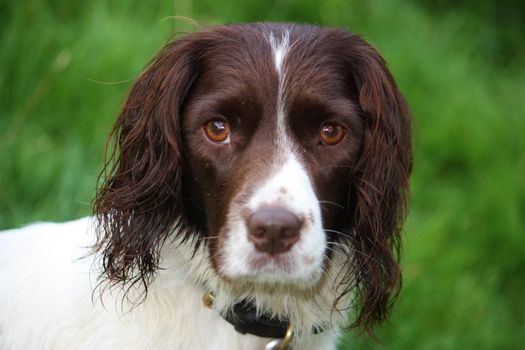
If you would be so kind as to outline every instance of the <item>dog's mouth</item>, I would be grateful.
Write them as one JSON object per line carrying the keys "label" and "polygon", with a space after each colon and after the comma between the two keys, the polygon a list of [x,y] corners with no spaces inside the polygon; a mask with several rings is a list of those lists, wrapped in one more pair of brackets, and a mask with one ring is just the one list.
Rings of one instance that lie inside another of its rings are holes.
{"label": "dog's mouth", "polygon": [[266,268],[263,272],[256,272],[233,276],[227,275],[221,272],[218,273],[221,279],[227,283],[232,290],[238,290],[239,295],[273,295],[278,292],[285,290],[291,293],[308,293],[318,288],[322,281],[324,276],[322,272],[314,273],[309,276],[293,276],[289,274],[285,275],[279,267]]}
{"label": "dog's mouth", "polygon": [[274,274],[282,272],[288,273],[292,272],[292,265],[293,265],[287,257],[280,255],[258,254],[249,260],[250,267],[255,271],[262,273]]}
{"label": "dog's mouth", "polygon": [[213,263],[219,275],[225,280],[236,283],[248,283],[258,285],[294,285],[303,288],[309,288],[317,284],[321,277],[326,263],[324,250],[325,244],[324,235],[317,235],[319,242],[304,239],[297,242],[291,250],[277,254],[258,251],[252,243],[239,237],[227,237],[224,244],[220,247],[220,252],[216,255],[217,259]]}

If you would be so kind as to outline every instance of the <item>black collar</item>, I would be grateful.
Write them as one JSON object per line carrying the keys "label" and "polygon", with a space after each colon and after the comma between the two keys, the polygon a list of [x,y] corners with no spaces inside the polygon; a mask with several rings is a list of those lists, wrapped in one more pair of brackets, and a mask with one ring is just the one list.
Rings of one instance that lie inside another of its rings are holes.
{"label": "black collar", "polygon": [[[267,314],[257,315],[256,309],[252,302],[244,300],[235,304],[232,309],[226,316],[221,315],[226,321],[233,325],[236,330],[242,334],[250,334],[266,338],[285,338],[291,324],[287,318],[282,319],[274,318]],[[203,297],[203,302],[206,307],[211,308],[213,304],[214,298],[213,293],[205,293]],[[317,334],[322,332],[327,328],[322,326],[315,326],[311,329],[313,334]]]}
{"label": "black collar", "polygon": [[233,325],[238,332],[242,334],[250,334],[266,338],[284,338],[290,324],[288,319],[277,319],[264,314],[257,317],[256,309],[253,303],[243,300],[233,306],[232,312],[223,317],[226,321]]}

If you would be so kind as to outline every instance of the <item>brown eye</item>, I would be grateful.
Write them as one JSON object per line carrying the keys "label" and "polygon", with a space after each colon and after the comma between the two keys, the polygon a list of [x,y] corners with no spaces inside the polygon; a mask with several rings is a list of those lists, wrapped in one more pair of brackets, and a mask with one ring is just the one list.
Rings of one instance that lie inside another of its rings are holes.
{"label": "brown eye", "polygon": [[326,123],[321,126],[319,134],[321,143],[324,145],[334,145],[339,143],[344,137],[346,133],[346,129],[339,124],[331,123]]}
{"label": "brown eye", "polygon": [[203,127],[205,133],[208,139],[213,142],[226,144],[230,142],[230,127],[227,121],[221,118],[215,118],[217,119],[212,119],[205,123]]}

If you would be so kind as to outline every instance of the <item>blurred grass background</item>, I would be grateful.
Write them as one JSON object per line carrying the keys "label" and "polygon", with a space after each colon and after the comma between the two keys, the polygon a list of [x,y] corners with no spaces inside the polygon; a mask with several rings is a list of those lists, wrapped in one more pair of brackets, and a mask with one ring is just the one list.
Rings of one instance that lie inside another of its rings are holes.
{"label": "blurred grass background", "polygon": [[407,99],[415,117],[415,166],[412,181],[411,212],[405,229],[404,270],[404,287],[390,322],[377,330],[384,346],[365,336],[348,335],[340,349],[523,349],[525,345],[525,59],[525,1],[412,0],[326,1],[300,0],[247,1],[211,0],[149,1],[0,1],[0,228],[7,228],[38,220],[67,220],[89,214],[106,137],[130,85],[157,50],[178,32],[196,30],[194,26],[184,21],[164,18],[175,15],[191,17],[203,25],[267,20],[304,22],[344,27],[363,36],[382,52]]}

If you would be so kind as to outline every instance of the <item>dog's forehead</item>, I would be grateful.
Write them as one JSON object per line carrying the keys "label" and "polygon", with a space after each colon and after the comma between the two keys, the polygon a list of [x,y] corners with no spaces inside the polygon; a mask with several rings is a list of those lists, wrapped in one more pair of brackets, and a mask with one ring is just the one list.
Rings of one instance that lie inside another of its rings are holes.
{"label": "dog's forehead", "polygon": [[230,28],[221,28],[204,46],[200,76],[207,86],[199,91],[204,94],[214,94],[258,101],[259,106],[276,106],[280,103],[285,106],[291,104],[296,98],[304,96],[332,96],[344,97],[349,70],[344,66],[345,58],[342,52],[338,32],[314,27],[288,26],[241,26]]}
{"label": "dog's forehead", "polygon": [[[242,26],[226,29],[222,28],[212,39],[208,45],[204,54],[204,74],[214,75],[213,86],[221,89],[228,88],[225,84],[243,87],[245,92],[252,94],[262,90],[265,98],[271,98],[273,94],[263,89],[271,87],[274,92],[277,87],[283,89],[306,90],[314,88],[319,94],[319,89],[327,89],[337,83],[337,76],[341,73],[339,69],[342,58],[341,51],[337,42],[338,33],[319,28],[286,26],[263,26],[247,27]],[[273,93],[274,98],[279,97]]]}

